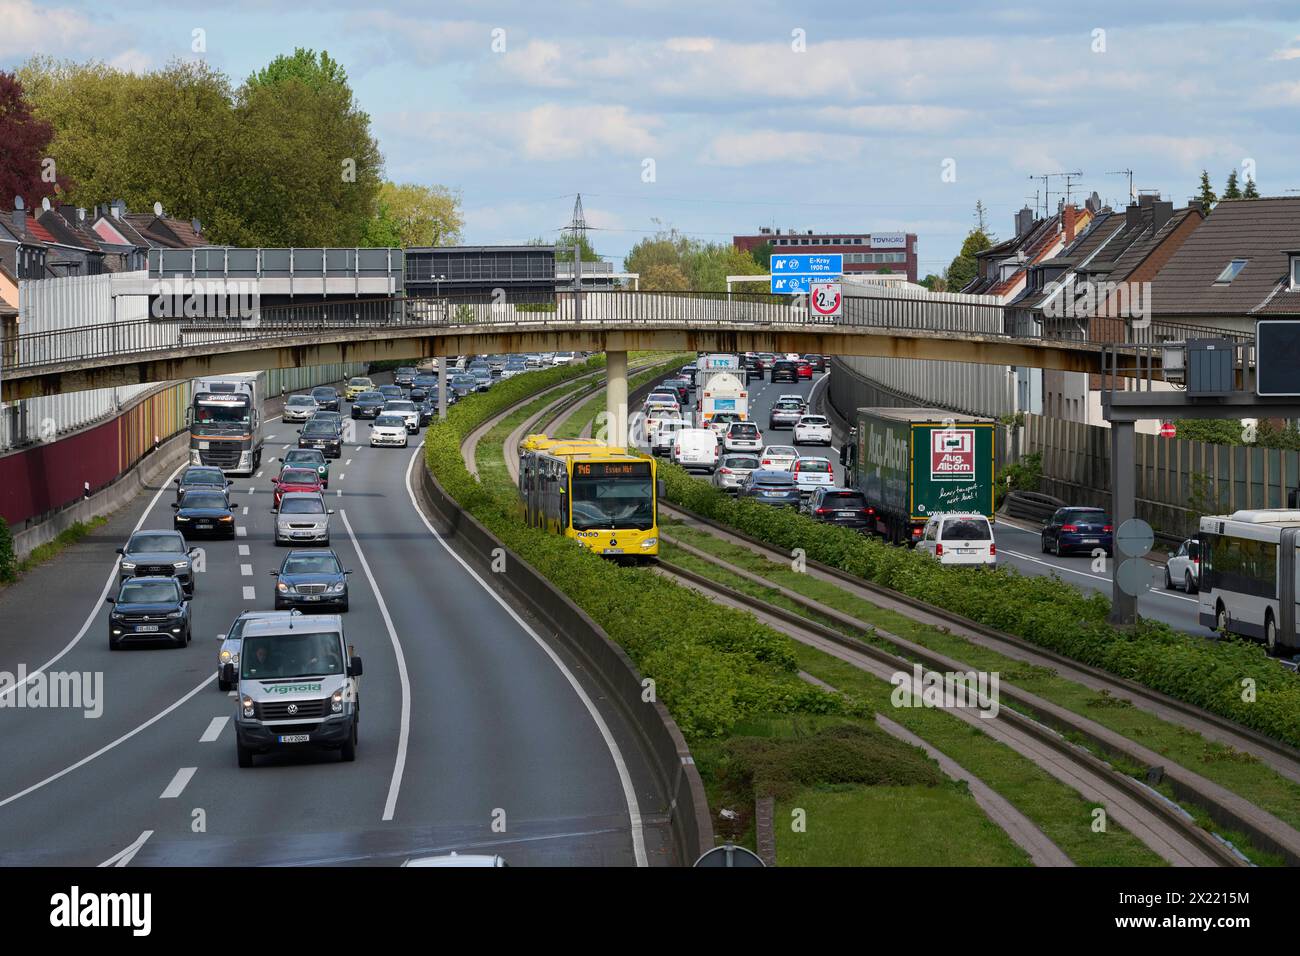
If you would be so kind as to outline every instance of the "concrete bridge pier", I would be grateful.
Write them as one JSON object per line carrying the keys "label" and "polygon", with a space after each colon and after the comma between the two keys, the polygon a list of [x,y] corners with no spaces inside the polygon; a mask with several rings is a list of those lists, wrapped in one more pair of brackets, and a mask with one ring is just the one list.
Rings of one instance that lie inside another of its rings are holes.
{"label": "concrete bridge pier", "polygon": [[606,416],[607,429],[606,444],[612,447],[626,446],[628,433],[628,411],[627,350],[606,352],[607,363]]}
{"label": "concrete bridge pier", "polygon": [[447,393],[449,381],[448,362],[447,356],[438,354],[435,358],[435,368],[438,379],[438,417],[440,421],[445,420],[447,415]]}

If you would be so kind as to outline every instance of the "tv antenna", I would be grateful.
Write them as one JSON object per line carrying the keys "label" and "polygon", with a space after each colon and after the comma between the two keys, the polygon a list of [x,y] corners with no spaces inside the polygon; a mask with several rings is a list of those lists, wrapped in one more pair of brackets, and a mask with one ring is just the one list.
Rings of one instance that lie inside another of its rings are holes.
{"label": "tv antenna", "polygon": [[1043,180],[1043,201],[1044,217],[1050,216],[1050,178],[1067,178],[1067,194],[1069,189],[1071,179],[1081,177],[1081,170],[1072,172],[1059,172],[1028,176],[1032,180]]}
{"label": "tv antenna", "polygon": [[1122,169],[1124,170],[1110,171],[1106,175],[1127,175],[1128,185],[1129,203],[1136,200],[1136,194],[1133,188],[1133,181],[1134,171],[1131,169]]}

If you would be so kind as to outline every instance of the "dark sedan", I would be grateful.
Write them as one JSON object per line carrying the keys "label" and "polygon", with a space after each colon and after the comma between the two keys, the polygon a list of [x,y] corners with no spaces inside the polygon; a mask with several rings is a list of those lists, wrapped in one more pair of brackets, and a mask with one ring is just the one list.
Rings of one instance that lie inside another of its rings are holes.
{"label": "dark sedan", "polygon": [[125,547],[116,550],[121,557],[119,564],[119,582],[136,577],[169,577],[178,580],[187,594],[192,595],[196,586],[192,561],[197,549],[189,547],[183,534],[177,531],[145,530],[132,533]]}
{"label": "dark sedan", "polygon": [[392,384],[378,386],[377,391],[381,393],[385,398],[385,400],[402,400],[406,398],[405,392],[399,385]]}
{"label": "dark sedan", "polygon": [[858,530],[873,530],[875,526],[875,513],[873,508],[868,505],[863,494],[854,490],[832,487],[824,487],[813,490],[807,505],[808,513],[815,520],[824,523],[833,524]]}
{"label": "dark sedan", "polygon": [[109,618],[109,648],[116,651],[129,642],[169,641],[183,648],[190,642],[191,628],[189,602],[179,581],[169,577],[142,577],[123,582],[116,597],[106,597],[106,602],[114,606]]}
{"label": "dark sedan", "polygon": [[268,572],[276,578],[275,609],[279,610],[330,607],[345,613],[349,605],[347,577],[352,571],[343,569],[337,554],[332,550],[293,550],[286,555],[279,570]]}
{"label": "dark sedan", "polygon": [[342,433],[336,423],[327,421],[309,421],[299,432],[298,448],[319,448],[327,458],[340,458],[342,450]]}
{"label": "dark sedan", "polygon": [[197,489],[187,492],[179,501],[171,505],[175,509],[174,526],[177,531],[192,536],[205,535],[235,537],[235,523],[233,511],[227,494],[223,491]]}
{"label": "dark sedan", "polygon": [[1041,549],[1043,553],[1051,552],[1058,556],[1080,551],[1091,553],[1097,549],[1103,550],[1108,557],[1113,554],[1113,532],[1111,516],[1104,509],[1089,507],[1066,507],[1057,510],[1044,526],[1041,533]]}
{"label": "dark sedan", "polygon": [[417,375],[412,383],[408,393],[408,398],[413,401],[420,402],[430,395],[437,397],[438,376],[422,375]]}
{"label": "dark sedan", "polygon": [[820,354],[810,354],[803,355],[802,360],[810,364],[815,372],[824,372],[826,369],[826,363],[825,356]]}
{"label": "dark sedan", "polygon": [[331,386],[320,386],[312,390],[311,395],[319,410],[339,411],[341,407],[341,397],[338,391]]}
{"label": "dark sedan", "polygon": [[227,479],[221,468],[209,466],[189,466],[174,482],[177,487],[176,500],[178,501],[188,491],[195,489],[217,490],[224,491],[233,484],[233,480]]}
{"label": "dark sedan", "polygon": [[351,415],[352,419],[376,418],[388,400],[380,391],[367,391],[359,394],[352,404],[351,409]]}
{"label": "dark sedan", "polygon": [[427,396],[416,404],[420,413],[420,427],[428,425],[437,414],[437,406],[434,397]]}
{"label": "dark sedan", "polygon": [[465,397],[476,391],[478,386],[478,380],[472,376],[465,374],[459,374],[452,377],[449,382],[449,397],[453,394],[459,398]]}
{"label": "dark sedan", "polygon": [[801,496],[794,477],[789,471],[758,470],[750,473],[745,479],[738,492],[738,497],[747,498],[762,504],[800,508]]}
{"label": "dark sedan", "polygon": [[799,377],[797,364],[793,361],[783,359],[772,362],[770,376],[770,381],[774,383],[781,380],[797,383]]}

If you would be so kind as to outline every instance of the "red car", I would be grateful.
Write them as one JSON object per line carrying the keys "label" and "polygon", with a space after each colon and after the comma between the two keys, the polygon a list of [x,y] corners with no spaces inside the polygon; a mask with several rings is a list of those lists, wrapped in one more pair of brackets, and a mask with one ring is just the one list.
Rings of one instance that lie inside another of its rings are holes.
{"label": "red car", "polygon": [[315,469],[286,467],[281,472],[271,483],[275,486],[274,495],[274,507],[278,510],[282,495],[287,492],[310,492],[323,493],[323,487],[319,473]]}
{"label": "red car", "polygon": [[812,364],[806,361],[800,360],[796,365],[796,374],[799,379],[812,379],[813,375],[813,368]]}

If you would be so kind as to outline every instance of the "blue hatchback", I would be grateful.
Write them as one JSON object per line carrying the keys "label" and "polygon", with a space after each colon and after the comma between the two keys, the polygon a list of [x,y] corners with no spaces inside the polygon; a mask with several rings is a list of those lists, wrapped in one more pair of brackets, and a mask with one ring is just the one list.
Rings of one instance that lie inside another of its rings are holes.
{"label": "blue hatchback", "polygon": [[756,470],[747,475],[738,492],[738,497],[752,500],[762,504],[800,508],[801,496],[794,475],[788,471],[772,470]]}
{"label": "blue hatchback", "polygon": [[1113,529],[1111,516],[1104,509],[1089,507],[1065,507],[1057,510],[1044,526],[1041,533],[1041,549],[1044,554],[1050,552],[1060,556],[1073,552],[1091,553],[1100,548],[1109,558],[1113,553]]}

